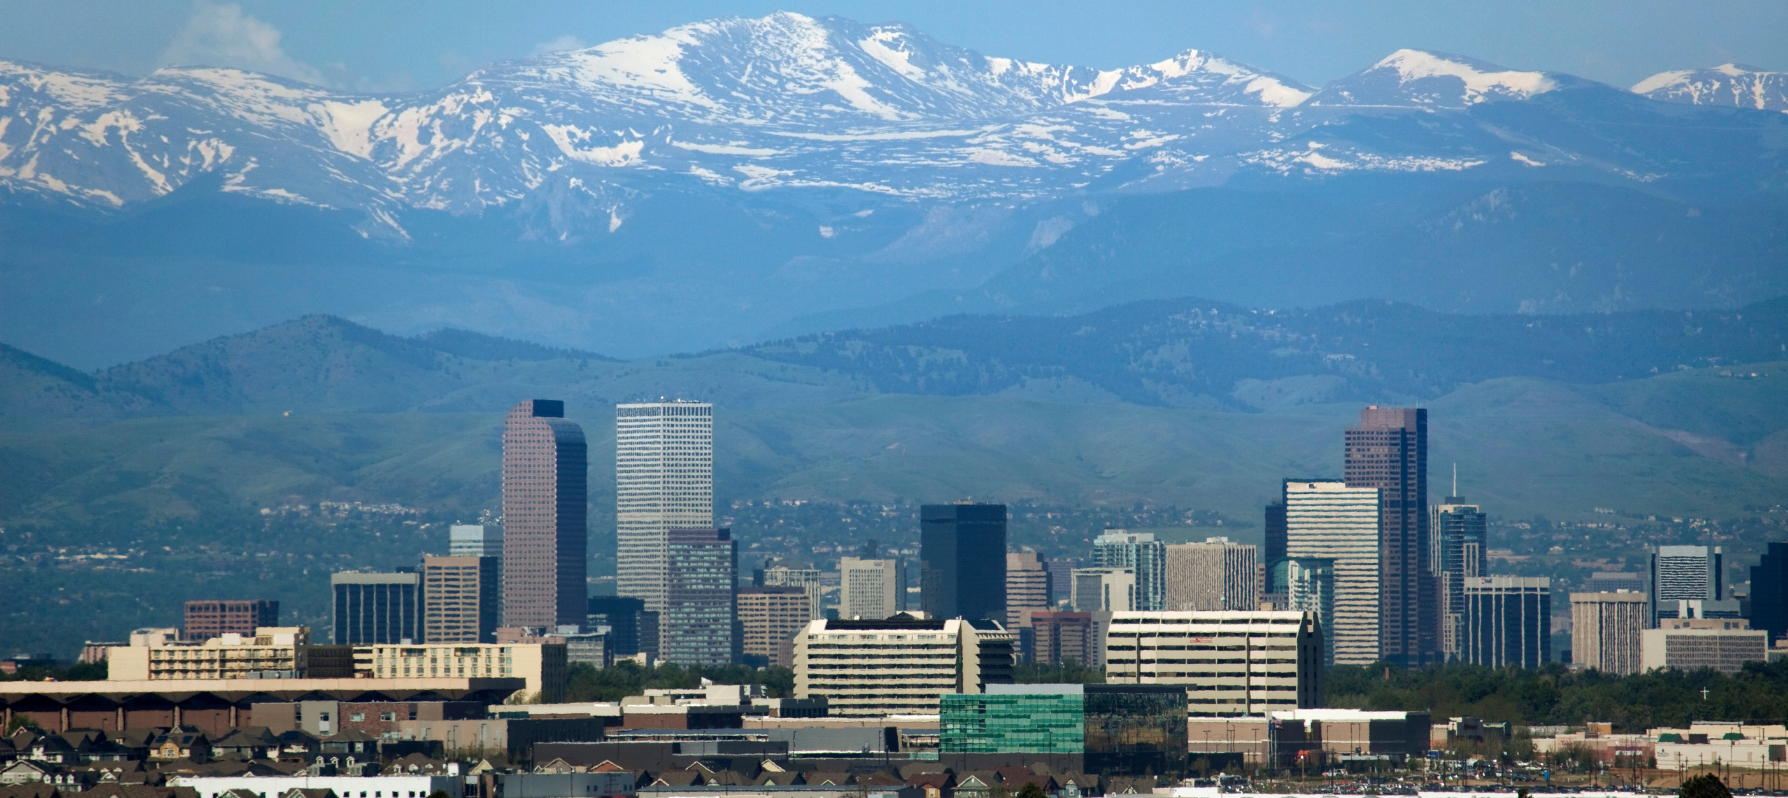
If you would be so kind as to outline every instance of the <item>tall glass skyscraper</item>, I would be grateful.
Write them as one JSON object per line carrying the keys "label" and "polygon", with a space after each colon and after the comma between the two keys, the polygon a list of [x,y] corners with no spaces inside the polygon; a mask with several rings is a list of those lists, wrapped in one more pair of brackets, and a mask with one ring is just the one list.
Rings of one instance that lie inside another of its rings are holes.
{"label": "tall glass skyscraper", "polygon": [[643,599],[647,611],[663,611],[666,599],[666,536],[669,529],[700,529],[713,528],[713,405],[696,402],[673,401],[617,405],[616,441],[617,529],[617,595]]}
{"label": "tall glass skyscraper", "polygon": [[933,619],[989,620],[1004,623],[1006,619],[1005,577],[1007,509],[1004,504],[978,504],[965,502],[945,505],[923,505],[921,509],[921,608]]}
{"label": "tall glass skyscraper", "polygon": [[1462,658],[1464,612],[1464,585],[1466,580],[1487,575],[1487,529],[1486,516],[1477,505],[1467,504],[1460,496],[1449,496],[1444,503],[1433,508],[1430,515],[1430,569],[1437,579],[1442,653],[1449,662]]}
{"label": "tall glass skyscraper", "polygon": [[1440,629],[1436,581],[1430,569],[1427,470],[1427,410],[1370,406],[1361,411],[1360,424],[1345,431],[1343,480],[1351,488],[1375,488],[1381,491],[1381,569],[1382,595],[1380,645],[1382,658],[1411,668],[1440,659]]}
{"label": "tall glass skyscraper", "polygon": [[580,425],[564,419],[564,402],[552,400],[526,400],[513,407],[506,420],[503,437],[503,493],[504,533],[502,540],[503,606],[504,625],[548,627],[585,624],[587,605],[587,447]]}
{"label": "tall glass skyscraper", "polygon": [[1658,546],[1650,555],[1650,626],[1655,628],[1662,617],[1676,617],[1676,602],[1681,600],[1700,601],[1720,601],[1723,596],[1723,555],[1720,547],[1693,546]]}
{"label": "tall glass skyscraper", "polygon": [[1166,545],[1155,539],[1153,533],[1130,533],[1123,530],[1107,530],[1094,540],[1095,568],[1132,569],[1135,573],[1136,593],[1134,611],[1159,611],[1166,608]]}
{"label": "tall glass skyscraper", "polygon": [[1352,486],[1337,480],[1287,480],[1284,484],[1284,500],[1287,516],[1287,555],[1294,559],[1312,558],[1333,561],[1333,616],[1324,619],[1325,658],[1339,665],[1368,665],[1380,659],[1381,600],[1379,531],[1380,527],[1380,492],[1377,488]]}
{"label": "tall glass skyscraper", "polygon": [[1751,628],[1767,631],[1772,642],[1788,634],[1788,543],[1776,541],[1767,543],[1767,550],[1760,559],[1759,564],[1750,568],[1751,586]]}

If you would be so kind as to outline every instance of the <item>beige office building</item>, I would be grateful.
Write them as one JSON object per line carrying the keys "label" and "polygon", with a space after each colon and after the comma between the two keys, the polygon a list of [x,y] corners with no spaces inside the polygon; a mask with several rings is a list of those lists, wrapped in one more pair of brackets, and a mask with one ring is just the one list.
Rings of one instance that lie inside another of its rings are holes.
{"label": "beige office building", "polygon": [[1323,635],[1314,613],[1291,611],[1219,611],[1211,612],[1115,612],[1106,635],[1105,671],[1107,684],[1183,684],[1188,694],[1188,714],[1194,717],[1262,716],[1270,712],[1322,706]]}
{"label": "beige office building", "polygon": [[737,608],[742,636],[742,652],[747,664],[758,666],[773,665],[793,667],[793,637],[803,629],[810,620],[809,596],[803,588],[794,586],[754,586],[739,589],[737,597]]}
{"label": "beige office building", "polygon": [[438,557],[424,557],[422,572],[424,640],[428,642],[454,642],[495,643],[495,630],[500,624],[502,607],[501,558],[485,556],[460,556]]}
{"label": "beige office building", "polygon": [[1334,617],[1326,624],[1322,634],[1329,636],[1335,665],[1372,664],[1380,659],[1381,600],[1380,495],[1379,488],[1353,488],[1340,481],[1328,480],[1288,481],[1284,483],[1287,520],[1287,558],[1314,558],[1334,561]]}
{"label": "beige office building", "polygon": [[813,620],[795,640],[796,698],[826,698],[833,716],[938,715],[940,698],[945,693],[983,693],[988,683],[1011,683],[1014,658],[1014,636],[994,622],[953,619],[917,619],[902,615],[874,621]]}
{"label": "beige office building", "polygon": [[525,682],[524,690],[530,700],[537,695],[545,702],[560,701],[564,695],[568,666],[567,646],[563,643],[526,644],[460,644],[389,645],[353,646],[353,665],[355,678],[387,679],[482,678],[522,678]]}
{"label": "beige office building", "polygon": [[819,569],[793,569],[782,565],[761,570],[763,586],[794,586],[802,588],[808,594],[810,615],[808,620],[816,620],[824,617],[822,573]]}
{"label": "beige office building", "polygon": [[1743,619],[1667,619],[1658,620],[1659,628],[1644,630],[1641,634],[1641,668],[1645,671],[1667,668],[1690,671],[1706,668],[1727,674],[1738,673],[1746,662],[1763,662],[1767,660],[1769,643],[1767,630],[1750,630],[1748,621]]}
{"label": "beige office building", "polygon": [[905,610],[906,584],[907,580],[904,561],[897,559],[862,559],[854,557],[845,557],[840,559],[840,598],[839,617],[847,619],[880,620]]}
{"label": "beige office building", "polygon": [[[136,681],[301,678],[343,678],[351,675],[347,646],[312,646],[309,627],[260,627],[251,635],[227,633],[199,642],[180,641],[178,629],[143,629],[132,634],[131,645],[107,649],[108,681]],[[317,664],[312,662],[313,651],[319,655]]]}
{"label": "beige office building", "polygon": [[1256,546],[1232,543],[1225,537],[1212,537],[1201,543],[1166,545],[1165,609],[1170,611],[1258,610],[1257,587],[1257,553]]}
{"label": "beige office building", "polygon": [[1571,658],[1574,664],[1613,675],[1632,675],[1642,671],[1641,642],[1648,605],[1646,594],[1633,592],[1601,593],[1570,593],[1573,626]]}
{"label": "beige office building", "polygon": [[1027,610],[1047,611],[1053,607],[1050,585],[1050,576],[1046,563],[1039,553],[1030,551],[1020,552],[1009,552],[1006,556],[1006,599],[1007,605],[1006,628],[1016,629]]}

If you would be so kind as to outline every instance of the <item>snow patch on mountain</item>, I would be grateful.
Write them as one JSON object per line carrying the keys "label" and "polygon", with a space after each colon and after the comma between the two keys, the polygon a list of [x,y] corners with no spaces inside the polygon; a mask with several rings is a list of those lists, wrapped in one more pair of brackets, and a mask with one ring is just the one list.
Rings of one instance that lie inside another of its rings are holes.
{"label": "snow patch on mountain", "polygon": [[1329,84],[1311,98],[1309,104],[1313,106],[1365,106],[1461,109],[1487,101],[1525,100],[1567,86],[1587,83],[1578,79],[1550,73],[1512,70],[1470,58],[1412,49],[1400,49],[1365,70]]}

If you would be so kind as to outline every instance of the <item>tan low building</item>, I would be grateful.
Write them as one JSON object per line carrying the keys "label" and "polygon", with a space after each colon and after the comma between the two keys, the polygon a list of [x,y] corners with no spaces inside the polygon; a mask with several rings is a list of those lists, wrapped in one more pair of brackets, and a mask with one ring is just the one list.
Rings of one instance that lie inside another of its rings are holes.
{"label": "tan low building", "polygon": [[833,716],[938,715],[941,695],[948,693],[982,693],[986,684],[1011,682],[1014,659],[1014,637],[996,622],[913,618],[905,613],[884,620],[818,620],[810,622],[795,641],[796,698],[826,698]]}
{"label": "tan low building", "polygon": [[1748,621],[1743,619],[1667,619],[1659,619],[1659,628],[1644,630],[1641,634],[1641,666],[1644,671],[1668,668],[1689,671],[1706,668],[1727,674],[1738,673],[1747,662],[1763,662],[1767,660],[1769,643],[1767,630],[1750,630]]}

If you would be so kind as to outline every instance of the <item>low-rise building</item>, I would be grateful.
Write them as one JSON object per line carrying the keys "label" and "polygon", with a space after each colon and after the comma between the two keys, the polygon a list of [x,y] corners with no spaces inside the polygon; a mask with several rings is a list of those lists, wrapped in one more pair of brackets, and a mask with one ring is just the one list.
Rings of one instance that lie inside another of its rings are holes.
{"label": "low-rise building", "polygon": [[140,630],[132,634],[132,645],[107,650],[108,679],[115,681],[206,680],[218,679],[337,678],[351,676],[351,669],[345,667],[347,647],[311,645],[309,627],[261,627],[251,635],[225,633],[197,642],[182,641],[168,629]]}
{"label": "low-rise building", "polygon": [[388,679],[449,677],[460,678],[520,677],[526,681],[526,692],[541,695],[545,701],[554,701],[564,694],[568,664],[566,645],[561,643],[525,644],[502,644],[433,643],[418,645],[377,645],[353,647],[355,677]]}
{"label": "low-rise building", "polygon": [[1718,764],[1737,768],[1756,769],[1781,766],[1788,758],[1788,729],[1781,725],[1755,725],[1720,723],[1692,723],[1688,729],[1665,728],[1653,729],[1646,734],[1654,740],[1654,752],[1657,768],[1676,769]]}
{"label": "low-rise building", "polygon": [[1659,628],[1644,630],[1641,635],[1641,666],[1644,671],[1667,668],[1689,671],[1706,668],[1729,674],[1739,672],[1746,662],[1766,662],[1769,644],[1767,631],[1752,630],[1745,619],[1680,619],[1666,618],[1658,620]]}
{"label": "low-rise building", "polygon": [[379,776],[375,777],[327,776],[250,776],[225,777],[191,776],[171,776],[167,786],[192,788],[199,798],[232,798],[244,794],[263,796],[284,796],[295,790],[304,790],[303,795],[322,795],[311,790],[332,790],[337,797],[358,796],[363,792],[371,798],[427,798],[438,791],[454,798],[463,795],[464,777],[452,775]]}
{"label": "low-rise building", "polygon": [[1168,684],[1181,686],[1187,693],[1191,717],[1264,716],[1271,712],[1322,706],[1323,632],[1313,613],[1294,611],[1217,611],[1213,612],[1113,612],[1106,638],[1105,671],[1107,684]]}
{"label": "low-rise building", "polygon": [[[942,697],[940,755],[1021,754],[1075,756],[1074,770],[1126,776],[1183,772],[1187,745],[1185,704],[1182,691],[1171,685],[1028,684],[1024,685],[989,685],[984,694],[949,694]],[[971,755],[966,764],[977,766]]]}
{"label": "low-rise building", "polygon": [[882,620],[818,620],[810,622],[795,641],[796,697],[827,698],[832,714],[850,716],[920,715],[936,714],[942,694],[983,692],[987,684],[1011,682],[1014,637],[995,621],[919,618],[904,613]]}

